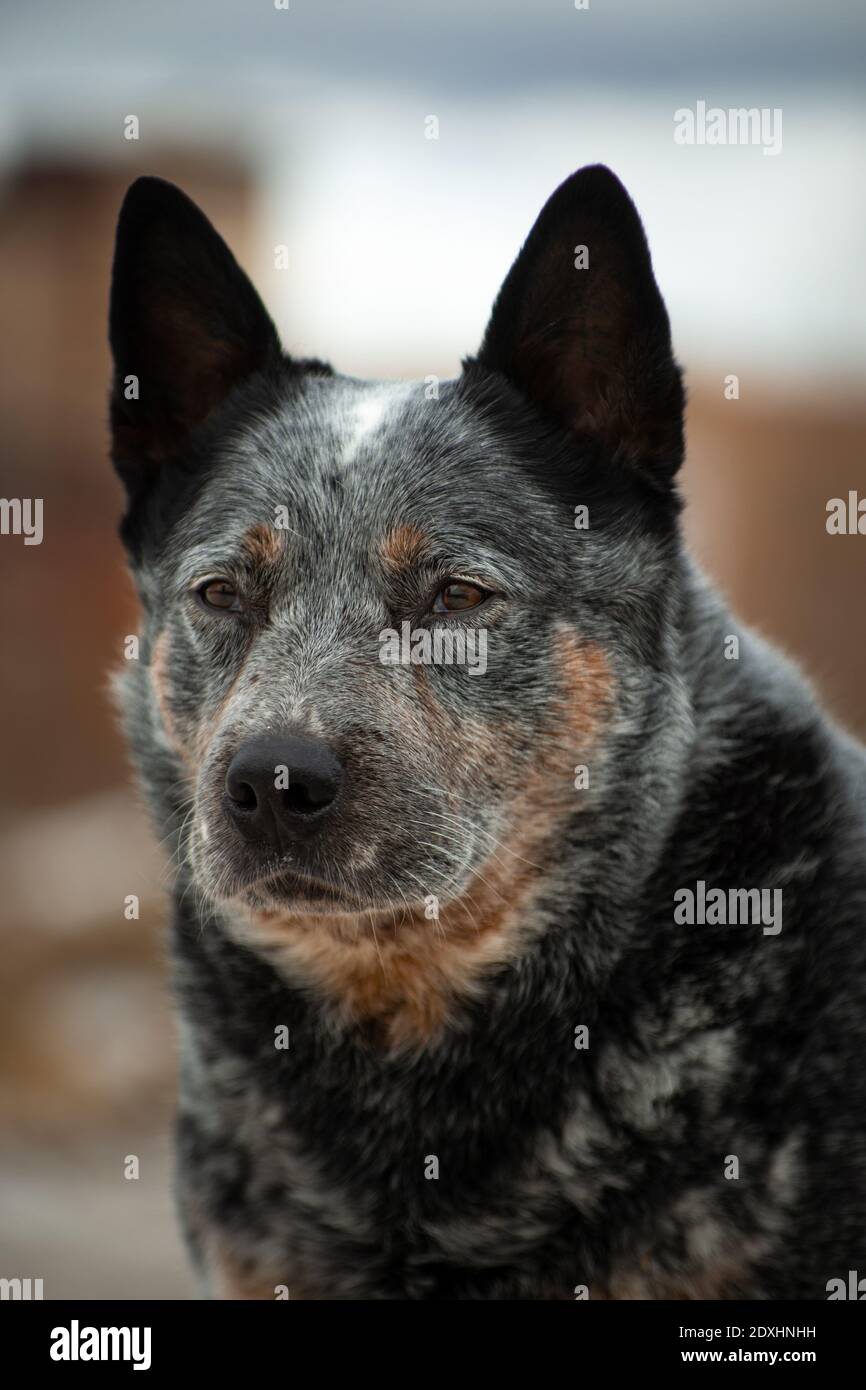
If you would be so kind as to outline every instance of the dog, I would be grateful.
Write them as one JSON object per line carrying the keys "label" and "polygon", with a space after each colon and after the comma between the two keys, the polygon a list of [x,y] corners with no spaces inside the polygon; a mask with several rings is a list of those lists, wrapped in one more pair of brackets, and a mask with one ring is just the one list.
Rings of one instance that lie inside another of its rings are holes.
{"label": "dog", "polygon": [[684,551],[680,531],[684,390],[641,221],[624,187],[598,165],[570,176],[545,204],[499,293],[480,347],[451,381],[365,382],[284,352],[260,297],[204,214],[177,188],[151,177],[132,184],[119,215],[110,304],[112,457],[128,494],[121,531],[143,611],[139,661],[127,662],[120,689],[134,761],[176,868],[171,952],[181,1034],[177,1193],[183,1226],[207,1296],[250,1299],[821,1299],[852,1270],[866,1272],[866,836],[865,750],[824,716],[800,674],[736,621]]}

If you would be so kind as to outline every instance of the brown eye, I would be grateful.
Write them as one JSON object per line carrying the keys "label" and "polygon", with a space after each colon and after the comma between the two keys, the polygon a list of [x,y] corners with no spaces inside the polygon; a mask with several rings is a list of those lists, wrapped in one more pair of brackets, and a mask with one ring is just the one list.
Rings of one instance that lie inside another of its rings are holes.
{"label": "brown eye", "polygon": [[240,602],[238,592],[229,581],[222,579],[213,579],[207,581],[196,590],[200,601],[206,608],[222,611],[240,611]]}
{"label": "brown eye", "polygon": [[486,592],[477,586],[455,580],[442,588],[437,595],[432,610],[437,613],[451,613],[463,611],[476,607],[488,596]]}

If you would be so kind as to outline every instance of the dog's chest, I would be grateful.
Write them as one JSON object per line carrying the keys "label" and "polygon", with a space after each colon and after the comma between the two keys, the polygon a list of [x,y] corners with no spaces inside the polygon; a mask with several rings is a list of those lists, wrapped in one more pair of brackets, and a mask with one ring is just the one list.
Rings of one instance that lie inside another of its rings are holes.
{"label": "dog's chest", "polygon": [[[201,1071],[189,1070],[181,1133],[182,1185],[215,1290],[233,1296],[322,1298],[577,1297],[675,1297],[685,1275],[705,1288],[744,1282],[742,1263],[711,1203],[694,1197],[655,1225],[646,1219],[656,1144],[676,1137],[673,1111],[654,1105],[643,1075],[629,1092],[630,1138],[571,1076],[549,1087],[541,1075],[497,1090],[494,1074],[424,1070],[399,1076],[372,1063],[348,1073],[334,1059],[307,1072],[301,1062],[268,1071],[224,1057]],[[701,1232],[698,1257],[687,1254],[693,1230]]]}

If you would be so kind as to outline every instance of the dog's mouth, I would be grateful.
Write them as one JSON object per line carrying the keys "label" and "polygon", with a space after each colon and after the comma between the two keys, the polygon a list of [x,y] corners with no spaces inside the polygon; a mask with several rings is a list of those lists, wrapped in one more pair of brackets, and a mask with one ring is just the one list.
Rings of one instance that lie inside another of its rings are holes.
{"label": "dog's mouth", "polygon": [[333,908],[347,910],[359,910],[361,902],[345,889],[306,874],[293,873],[282,870],[263,885],[265,894],[271,902],[286,903],[296,902],[298,898],[321,905],[328,902]]}
{"label": "dog's mouth", "polygon": [[[205,897],[222,910],[243,909],[259,914],[285,916],[362,916],[372,913],[396,914],[402,919],[430,913],[460,894],[470,866],[472,843],[463,844],[460,863],[454,864],[450,844],[445,841],[438,864],[430,852],[423,866],[414,864],[412,848],[376,825],[364,839],[344,837],[345,843],[325,846],[310,842],[293,846],[290,852],[282,852],[274,845],[267,854],[263,845],[218,835],[213,824],[190,837],[189,847],[191,874]],[[430,838],[435,838],[436,822]]]}
{"label": "dog's mouth", "polygon": [[425,900],[414,900],[404,893],[393,899],[374,890],[369,892],[333,883],[311,875],[281,868],[248,884],[237,887],[226,901],[242,904],[255,915],[263,918],[280,917],[356,917],[380,914],[404,916],[424,915]]}
{"label": "dog's mouth", "polygon": [[262,910],[296,910],[313,907],[320,910],[348,912],[359,912],[363,904],[346,889],[310,874],[280,869],[241,889],[238,895],[252,908]]}

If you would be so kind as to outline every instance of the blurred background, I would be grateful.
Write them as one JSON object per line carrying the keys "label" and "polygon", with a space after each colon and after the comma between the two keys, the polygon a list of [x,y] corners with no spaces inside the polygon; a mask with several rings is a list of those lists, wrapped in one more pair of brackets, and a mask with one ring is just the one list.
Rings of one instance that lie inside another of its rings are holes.
{"label": "blurred background", "polygon": [[[0,535],[2,688],[0,692],[0,1130],[0,1277],[43,1278],[45,1297],[195,1297],[174,1224],[169,1140],[174,1082],[174,1031],[163,966],[167,870],[134,794],[106,687],[137,616],[115,531],[122,499],[106,458],[107,294],[114,221],[126,185],[142,172],[174,179],[203,207],[253,276],[290,350],[324,357],[360,376],[449,376],[478,344],[495,291],[544,199],[579,164],[605,161],[623,178],[643,215],[690,389],[687,529],[692,548],[744,617],[798,658],[839,720],[866,735],[866,537],[827,535],[827,500],[866,492],[864,193],[866,10],[854,0],[737,0],[696,7],[692,0],[532,0],[341,3],[337,0],[186,0],[79,0],[72,6],[33,0],[0,10],[0,438],[3,497],[44,498],[44,543]],[[697,104],[782,110],[782,149],[675,144],[674,111]],[[140,895],[140,921],[125,920],[126,895]],[[124,1177],[129,1155],[139,1158],[139,1178]],[[288,247],[288,268],[275,269],[277,246]],[[724,393],[731,374],[740,380],[737,400]]]}

